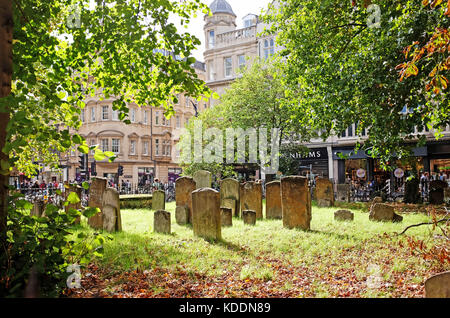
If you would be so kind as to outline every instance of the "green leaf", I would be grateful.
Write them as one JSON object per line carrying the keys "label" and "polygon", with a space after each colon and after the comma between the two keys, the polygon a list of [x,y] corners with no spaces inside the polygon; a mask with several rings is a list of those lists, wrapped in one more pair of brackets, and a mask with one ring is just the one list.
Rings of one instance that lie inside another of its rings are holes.
{"label": "green leaf", "polygon": [[79,202],[80,202],[80,198],[78,196],[76,192],[70,192],[67,198],[67,202],[69,202],[69,204],[75,204]]}

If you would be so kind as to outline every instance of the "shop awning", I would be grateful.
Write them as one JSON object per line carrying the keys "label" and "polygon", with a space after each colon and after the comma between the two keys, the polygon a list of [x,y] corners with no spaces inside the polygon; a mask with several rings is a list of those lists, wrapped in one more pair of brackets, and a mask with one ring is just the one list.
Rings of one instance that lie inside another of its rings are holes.
{"label": "shop awning", "polygon": [[[352,148],[333,148],[333,158],[334,160],[338,160],[342,159],[339,155],[339,153],[345,156],[344,160],[345,159],[363,159],[370,158],[363,149],[358,150],[355,154],[355,150]],[[425,147],[417,147],[412,149],[413,155],[413,156],[418,157],[425,157],[428,155],[427,146],[423,146]]]}

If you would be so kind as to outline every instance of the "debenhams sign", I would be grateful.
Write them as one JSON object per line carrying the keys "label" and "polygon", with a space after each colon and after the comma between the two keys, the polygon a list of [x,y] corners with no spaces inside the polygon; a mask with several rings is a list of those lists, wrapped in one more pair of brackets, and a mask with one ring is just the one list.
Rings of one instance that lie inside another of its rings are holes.
{"label": "debenhams sign", "polygon": [[309,149],[309,153],[296,152],[294,153],[290,152],[284,155],[288,155],[290,158],[294,159],[303,160],[318,160],[316,159],[327,160],[328,158],[327,149],[325,148],[318,148],[314,149]]}

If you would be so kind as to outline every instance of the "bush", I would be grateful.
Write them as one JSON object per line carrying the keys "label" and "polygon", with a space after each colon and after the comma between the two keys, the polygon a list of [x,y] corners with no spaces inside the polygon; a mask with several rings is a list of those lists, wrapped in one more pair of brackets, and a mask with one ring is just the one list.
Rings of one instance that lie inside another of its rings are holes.
{"label": "bush", "polygon": [[[25,289],[31,277],[38,280],[34,296],[45,297],[57,297],[66,286],[66,280],[71,273],[67,273],[67,267],[72,264],[87,265],[93,255],[101,256],[104,239],[100,234],[88,235],[80,234],[73,241],[70,228],[81,214],[87,217],[97,214],[98,208],[88,208],[82,212],[71,208],[66,212],[51,204],[47,205],[43,217],[31,216],[30,212],[33,206],[30,202],[23,199],[21,194],[15,194],[9,199],[8,210],[8,218],[6,238],[2,239],[3,244],[0,259],[0,297],[23,297]],[[79,199],[72,196],[72,200]]]}

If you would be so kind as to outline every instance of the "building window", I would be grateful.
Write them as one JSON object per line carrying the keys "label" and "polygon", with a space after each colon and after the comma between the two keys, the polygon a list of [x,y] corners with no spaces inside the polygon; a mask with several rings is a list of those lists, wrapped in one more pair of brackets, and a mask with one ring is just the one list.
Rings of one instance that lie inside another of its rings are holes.
{"label": "building window", "polygon": [[109,140],[107,139],[102,139],[101,142],[102,151],[105,152],[105,151],[109,151]]}
{"label": "building window", "polygon": [[231,77],[232,75],[232,61],[231,57],[228,57],[224,58],[224,67],[225,77]]}
{"label": "building window", "polygon": [[108,120],[109,118],[108,119],[109,115],[109,106],[102,106],[102,120]]}
{"label": "building window", "polygon": [[176,128],[181,128],[181,124],[180,117],[178,114],[176,117]]}
{"label": "building window", "polygon": [[190,100],[188,96],[186,96],[185,99],[185,106],[188,107],[189,107]]}
{"label": "building window", "polygon": [[348,128],[348,137],[352,137],[353,135],[353,127],[351,124]]}
{"label": "building window", "polygon": [[213,80],[215,79],[214,76],[214,68],[213,63],[212,61],[208,63],[209,72],[208,74],[209,80]]}
{"label": "building window", "polygon": [[155,116],[155,125],[159,125],[159,111],[156,111]]}
{"label": "building window", "polygon": [[95,122],[96,121],[95,114],[95,107],[91,107],[91,122]]}
{"label": "building window", "polygon": [[81,109],[80,119],[83,124],[85,121],[85,109]]}
{"label": "building window", "polygon": [[264,39],[264,58],[267,59],[272,55],[274,54],[274,40],[272,39],[268,40],[267,38],[265,41]]}
{"label": "building window", "polygon": [[143,116],[144,114],[143,118],[144,116],[144,124],[147,124],[148,122],[148,111],[146,110],[144,110]]}
{"label": "building window", "polygon": [[209,48],[213,48],[215,44],[215,37],[214,30],[210,30],[209,33]]}
{"label": "building window", "polygon": [[238,58],[238,67],[241,69],[245,67],[246,62],[245,55],[239,55]]}
{"label": "building window", "polygon": [[143,155],[148,155],[148,145],[149,145],[148,141],[144,141],[143,144]]}
{"label": "building window", "polygon": [[155,139],[155,153],[157,157],[159,154],[159,139]]}
{"label": "building window", "polygon": [[[91,147],[95,145],[95,139],[91,139],[89,145]],[[95,153],[94,149],[89,152],[93,155],[95,154]]]}
{"label": "building window", "polygon": [[131,140],[130,143],[130,155],[135,155],[136,153],[136,142],[135,140]]}
{"label": "building window", "polygon": [[134,122],[136,121],[136,110],[137,109],[133,108],[131,110],[130,118],[131,122],[135,123]]}
{"label": "building window", "polygon": [[111,151],[116,154],[120,152],[120,140],[118,139],[112,139],[112,149]]}
{"label": "building window", "polygon": [[115,121],[119,120],[118,111],[119,110],[113,110],[112,113],[112,120],[116,120]]}

